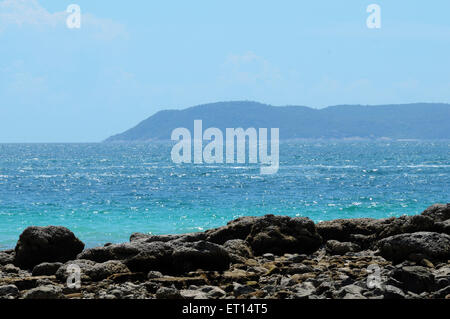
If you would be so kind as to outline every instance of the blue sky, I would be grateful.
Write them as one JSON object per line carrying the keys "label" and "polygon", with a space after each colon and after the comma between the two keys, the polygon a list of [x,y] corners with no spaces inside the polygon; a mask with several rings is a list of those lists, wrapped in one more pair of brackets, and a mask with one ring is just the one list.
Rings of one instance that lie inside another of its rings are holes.
{"label": "blue sky", "polygon": [[[338,104],[376,104],[422,102],[450,102],[450,2],[445,0],[428,2],[407,0],[371,1],[352,0],[282,1],[249,0],[205,1],[10,0],[0,0],[0,142],[95,142],[131,127],[161,109],[182,108],[204,103],[227,100],[254,100],[275,105],[304,105],[318,108]],[[66,28],[66,7],[72,3],[79,4],[82,12],[81,29]],[[373,3],[381,5],[382,29],[368,29],[366,7]]]}

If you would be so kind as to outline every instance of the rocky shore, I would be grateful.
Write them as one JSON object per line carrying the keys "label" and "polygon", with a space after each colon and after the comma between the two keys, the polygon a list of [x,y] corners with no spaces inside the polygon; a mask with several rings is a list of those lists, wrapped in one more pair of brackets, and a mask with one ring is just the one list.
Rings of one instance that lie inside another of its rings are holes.
{"label": "rocky shore", "polygon": [[[406,298],[421,299],[450,298],[450,204],[435,204],[418,215],[376,220],[367,218],[326,221],[315,224],[308,218],[293,218],[281,216],[245,217],[231,221],[226,226],[198,233],[156,236],[138,233],[132,234],[129,242],[121,244],[106,244],[102,247],[84,249],[84,244],[68,228],[53,226],[28,228],[21,234],[14,250],[0,251],[0,298],[49,299],[67,298],[72,299],[131,299],[208,299],[223,298],[344,299],[381,299]],[[79,273],[80,285],[75,285]]]}

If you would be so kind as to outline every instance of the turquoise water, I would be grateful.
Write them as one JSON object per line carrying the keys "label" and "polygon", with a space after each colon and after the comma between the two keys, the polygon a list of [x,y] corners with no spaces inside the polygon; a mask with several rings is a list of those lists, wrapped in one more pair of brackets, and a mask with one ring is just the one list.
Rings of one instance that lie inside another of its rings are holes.
{"label": "turquoise water", "polygon": [[127,241],[131,232],[150,232],[154,234],[178,233],[198,231],[222,225],[233,218],[246,215],[263,215],[269,213],[296,216],[306,216],[316,221],[339,218],[368,217],[378,218],[418,213],[435,202],[450,202],[450,141],[430,142],[285,142],[280,144],[280,169],[276,175],[260,176],[258,165],[215,165],[173,164],[170,159],[171,144],[0,144],[0,250],[13,247],[24,228],[31,225],[62,225],[69,228],[90,247],[106,243]]}

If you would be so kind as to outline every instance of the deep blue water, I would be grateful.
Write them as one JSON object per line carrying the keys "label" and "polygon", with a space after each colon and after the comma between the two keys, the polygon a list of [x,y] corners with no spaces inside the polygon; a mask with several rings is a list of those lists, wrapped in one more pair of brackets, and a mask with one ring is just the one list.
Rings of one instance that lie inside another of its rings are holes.
{"label": "deep blue water", "polygon": [[171,144],[0,144],[0,249],[13,248],[23,228],[32,225],[62,225],[68,227],[89,246],[127,241],[131,232],[150,232],[155,234],[178,233],[202,230],[221,225],[238,216],[250,215],[277,214],[309,217],[315,221],[339,218],[370,217],[378,218],[419,213],[432,203],[450,201],[450,141],[431,142],[285,142],[280,144],[280,168],[278,174],[261,176],[258,165],[224,164],[216,165],[172,164],[170,157]]}

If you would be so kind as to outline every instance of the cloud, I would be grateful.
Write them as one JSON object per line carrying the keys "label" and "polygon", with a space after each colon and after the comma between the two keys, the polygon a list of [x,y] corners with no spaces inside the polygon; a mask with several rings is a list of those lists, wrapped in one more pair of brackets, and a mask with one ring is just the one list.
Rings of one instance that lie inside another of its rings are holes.
{"label": "cloud", "polygon": [[251,85],[252,84],[264,83],[268,84],[280,81],[282,77],[280,70],[263,57],[259,56],[252,52],[248,52],[240,55],[229,55],[226,60],[223,66],[224,71],[222,78],[232,83],[247,84]]}
{"label": "cloud", "polygon": [[[29,27],[40,30],[45,30],[49,28],[56,28],[63,29],[67,28],[66,24],[66,20],[69,14],[65,10],[60,12],[51,13],[39,4],[38,0],[4,0],[0,2],[0,32],[12,26],[24,28]],[[86,31],[94,38],[102,40],[111,40],[117,37],[126,36],[126,29],[123,25],[112,20],[97,17],[92,14],[83,12],[83,8],[81,8],[81,29]]]}

